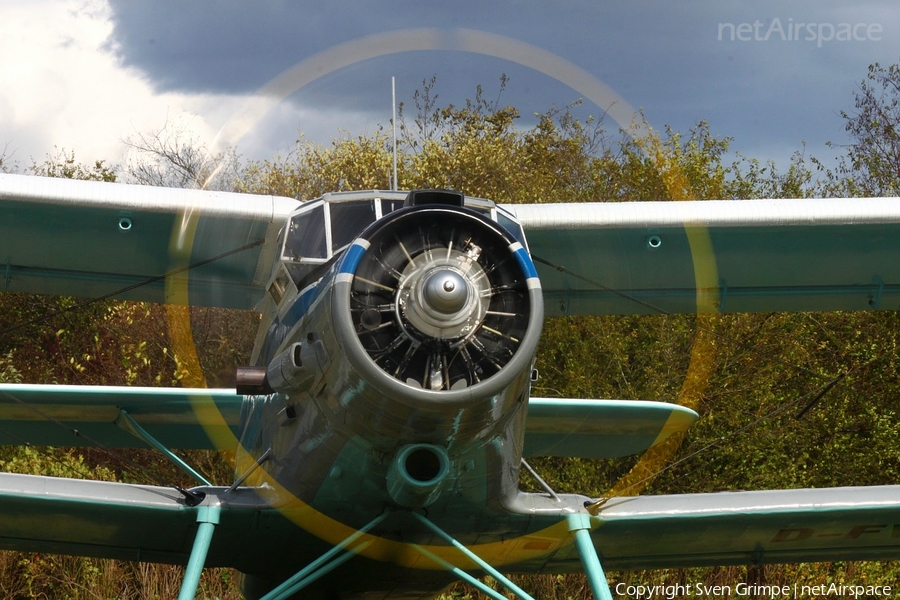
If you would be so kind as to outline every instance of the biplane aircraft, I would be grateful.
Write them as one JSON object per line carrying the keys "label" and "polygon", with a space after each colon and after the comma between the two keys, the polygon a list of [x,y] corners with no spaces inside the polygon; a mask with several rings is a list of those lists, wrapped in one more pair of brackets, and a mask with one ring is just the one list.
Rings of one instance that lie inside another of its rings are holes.
{"label": "biplane aircraft", "polygon": [[250,365],[238,368],[236,389],[180,389],[7,384],[0,386],[0,444],[155,446],[175,461],[171,448],[235,449],[237,478],[229,488],[212,485],[201,477],[192,489],[0,474],[0,548],[187,565],[181,598],[192,598],[203,566],[233,567],[243,573],[247,598],[422,598],[462,577],[493,598],[504,598],[476,578],[489,573],[521,599],[529,596],[500,573],[586,572],[596,598],[611,598],[603,570],[753,563],[900,558],[900,486],[595,498],[580,495],[520,492],[519,475],[529,456],[619,457],[641,452],[690,426],[698,415],[684,407],[662,402],[530,397],[535,350],[545,315],[826,310],[898,310],[900,304],[900,206],[895,199],[776,200],[504,205],[441,190],[347,192],[302,202],[287,198],[0,175],[0,246],[4,290],[248,309],[263,315]]}

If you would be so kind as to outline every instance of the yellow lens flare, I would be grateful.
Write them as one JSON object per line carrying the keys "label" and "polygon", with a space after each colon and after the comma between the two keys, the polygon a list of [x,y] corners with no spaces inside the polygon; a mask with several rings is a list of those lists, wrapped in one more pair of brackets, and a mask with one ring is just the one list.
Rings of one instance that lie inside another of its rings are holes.
{"label": "yellow lens flare", "polygon": [[[665,152],[660,141],[632,107],[610,87],[580,67],[544,49],[505,36],[472,30],[409,29],[377,34],[335,46],[296,64],[271,81],[221,129],[212,146],[236,145],[272,108],[308,83],[334,71],[368,59],[395,53],[429,50],[452,50],[491,56],[514,62],[548,75],[584,95],[626,130],[654,162],[673,200],[695,199],[686,176],[671,153]],[[697,323],[688,370],[677,403],[695,410],[704,394],[715,363],[715,339],[710,330],[716,326],[719,301],[719,283],[711,239],[704,224],[685,224],[694,264],[697,295]],[[188,270],[166,279],[167,323],[181,378],[186,386],[198,389],[207,387],[191,331]],[[471,547],[480,556],[495,565],[511,564],[553,552],[571,542],[565,519],[556,525],[522,537]],[[332,519],[295,498],[283,504],[292,495],[259,468],[246,482],[251,485],[269,484],[275,492],[284,514],[298,525],[326,541],[337,545],[356,530]],[[632,470],[611,489],[609,495],[637,495],[676,453],[684,436],[681,432],[647,451]],[[210,397],[201,395],[190,400],[195,415],[219,450],[235,451],[238,472],[253,464],[253,458],[239,443]],[[363,534],[357,547],[361,555],[414,568],[442,569],[409,544]],[[173,230],[170,256],[176,268],[190,264],[190,255],[200,210],[187,211]],[[427,550],[464,569],[475,566],[452,547],[428,545]],[[219,166],[207,180],[204,186],[218,174]]]}
{"label": "yellow lens flare", "polygon": [[[166,319],[170,341],[178,370],[178,375],[186,388],[201,389],[208,387],[193,338],[190,315],[189,296],[189,270],[184,270],[165,278],[166,302]],[[190,396],[190,407],[209,438],[220,451],[232,451],[239,443],[210,395]],[[177,227],[173,229],[169,252],[171,271],[190,265],[190,256],[200,211],[194,210],[183,213]]]}
{"label": "yellow lens flare", "polygon": [[[681,405],[696,411],[705,393],[715,366],[716,348],[716,337],[713,332],[719,320],[720,290],[716,259],[708,228],[703,224],[684,223],[691,252],[695,275],[697,316],[696,326],[689,364],[677,401]],[[680,447],[686,432],[679,432],[646,451],[634,467],[609,490],[606,497],[638,495],[672,459]],[[652,132],[637,142],[653,160],[672,200],[679,201],[696,199],[687,176],[677,163],[677,158],[663,148],[659,137]]]}

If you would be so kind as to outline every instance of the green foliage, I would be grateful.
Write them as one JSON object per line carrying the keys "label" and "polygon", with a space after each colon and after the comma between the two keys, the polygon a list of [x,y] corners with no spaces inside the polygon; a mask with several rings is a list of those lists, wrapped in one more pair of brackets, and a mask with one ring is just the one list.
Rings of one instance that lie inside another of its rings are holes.
{"label": "green foliage", "polygon": [[[855,112],[839,111],[845,121],[845,129],[850,139],[850,144],[845,146],[846,156],[840,156],[837,168],[832,170],[819,165],[826,175],[828,192],[832,195],[858,197],[883,196],[900,196],[900,65],[895,64],[885,68],[877,63],[869,66],[867,75],[855,93]],[[832,143],[831,147],[843,147]]]}
{"label": "green foliage", "polygon": [[[891,312],[845,314],[764,314],[719,316],[573,317],[548,320],[538,351],[536,395],[582,398],[617,398],[677,401],[684,395],[691,354],[703,338],[709,340],[708,366],[697,389],[701,421],[690,430],[677,454],[648,479],[643,494],[892,483],[900,479],[900,384],[896,366],[900,360],[900,317]],[[507,203],[780,197],[896,192],[896,158],[874,151],[894,144],[897,69],[873,67],[857,98],[857,115],[844,115],[853,143],[841,168],[817,182],[809,165],[822,166],[798,151],[786,170],[742,156],[726,165],[731,139],[715,136],[704,121],[684,133],[643,127],[608,135],[601,120],[577,121],[567,108],[548,110],[532,127],[520,127],[517,109],[500,103],[506,80],[502,77],[496,101],[487,101],[481,89],[463,106],[438,106],[434,78],[413,96],[416,113],[408,123],[401,111],[398,169],[401,188],[445,187]],[[5,294],[0,295],[0,330],[35,321],[0,337],[0,381],[173,386],[186,379],[185,361],[172,350],[164,307],[107,300],[73,310],[74,299]],[[288,156],[252,163],[239,171],[235,154],[212,156],[175,126],[131,141],[137,155],[125,168],[132,181],[196,188],[214,180],[219,188],[306,198],[341,189],[387,188],[390,183],[392,141],[381,128],[366,136],[345,135],[324,147],[300,139]],[[150,597],[142,589],[170,598],[179,579],[177,570],[106,561],[1,553],[0,593],[10,597]],[[701,569],[609,574],[611,582],[823,582],[826,578],[897,584],[898,571],[888,563],[838,563],[831,565]],[[231,385],[235,364],[246,364],[258,317],[230,311],[192,309],[186,313],[206,381],[212,386]],[[0,469],[146,483],[146,475],[125,468],[97,450],[0,449]],[[637,457],[620,460],[541,459],[532,463],[556,490],[602,496],[634,467]],[[583,576],[543,576],[515,579],[538,598],[590,598]],[[74,154],[59,150],[31,173],[114,181],[115,170],[97,162],[92,168],[76,164]],[[230,476],[229,456],[192,451],[187,459],[221,484]],[[169,481],[184,483],[182,475],[157,454],[136,450],[121,453]],[[212,571],[203,576],[206,593],[219,597],[237,597],[229,571]],[[457,586],[445,598],[481,597]],[[537,483],[525,477],[522,486],[537,490]],[[876,107],[890,118],[872,120]],[[826,394],[822,388],[844,374]]]}
{"label": "green foliage", "polygon": [[348,137],[334,140],[331,147],[325,148],[300,139],[286,158],[277,157],[248,165],[238,186],[238,190],[243,192],[273,194],[304,199],[314,198],[331,191],[370,189],[389,189],[391,162],[387,136],[380,130],[370,136]]}
{"label": "green foliage", "polygon": [[74,150],[68,152],[64,149],[55,148],[54,154],[48,154],[43,162],[39,164],[35,162],[26,170],[29,174],[46,177],[56,177],[72,179],[111,182],[115,182],[117,178],[115,166],[107,166],[103,160],[97,160],[93,165],[87,166],[76,162]]}
{"label": "green foliage", "polygon": [[[20,380],[39,382],[116,385],[178,386],[182,375],[168,339],[165,306],[109,300],[70,310],[81,301],[71,298],[55,298],[7,293],[0,295],[0,332],[28,322],[34,324],[16,329],[0,338],[0,352],[7,353],[5,359],[0,354],[0,374],[17,372]],[[189,313],[192,329],[208,385],[215,387],[233,384],[236,365],[247,363],[259,315],[239,311],[194,307]]]}
{"label": "green foliage", "polygon": [[[567,111],[553,111],[541,116],[537,125],[524,133],[515,127],[517,110],[485,101],[479,89],[475,99],[462,108],[451,106],[436,109],[431,89],[428,84],[418,97],[420,110],[412,125],[400,122],[401,136],[398,149],[398,178],[402,189],[438,187],[464,190],[469,195],[487,197],[501,202],[589,200],[597,195],[591,180],[595,162],[602,159],[592,153],[598,150],[600,129],[593,125],[583,125],[572,119]],[[334,190],[387,188],[390,182],[391,152],[389,137],[381,129],[368,136],[347,136],[333,140],[330,147],[324,148],[300,139],[289,156],[249,164],[240,190],[257,193],[271,193],[306,199]]]}
{"label": "green foliage", "polygon": [[[731,178],[729,184],[730,198],[736,199],[749,198],[802,198],[821,197],[827,195],[823,182],[814,181],[814,171],[808,164],[804,153],[798,151],[792,155],[788,168],[784,173],[779,171],[773,160],[762,163],[756,159],[740,156],[740,160],[733,165],[728,173]],[[814,159],[809,159],[814,168],[820,163]]]}
{"label": "green foliage", "polygon": [[106,481],[116,481],[115,473],[104,465],[92,465],[86,464],[84,455],[72,449],[62,449],[58,451],[51,449],[39,449],[29,446],[20,448],[16,447],[0,446],[0,471],[12,473],[31,474],[36,473],[49,476],[83,479],[92,479]]}
{"label": "green foliage", "polygon": [[[17,600],[159,600],[176,598],[179,592],[183,570],[175,567],[101,559],[42,554],[24,554],[1,551],[0,559],[0,597]],[[202,573],[197,599],[238,600],[242,597],[236,588],[232,573],[224,569],[207,569]]]}
{"label": "green foliage", "polygon": [[[525,130],[517,126],[518,110],[499,103],[506,80],[502,78],[497,101],[485,100],[481,87],[464,106],[437,107],[433,78],[414,97],[418,112],[409,124],[401,110],[398,146],[398,178],[402,189],[437,187],[458,190],[504,203],[698,199],[805,196],[813,189],[812,172],[798,152],[786,172],[781,174],[771,162],[761,167],[758,161],[744,158],[729,165],[723,162],[732,140],[713,136],[709,125],[702,121],[684,135],[667,127],[661,134],[648,126],[618,132],[622,139],[614,144],[599,120],[577,121],[567,107],[537,115],[537,124]],[[326,148],[300,139],[289,155],[247,165],[238,187],[241,191],[282,195],[306,200],[334,190],[387,188],[390,184],[391,140],[381,128],[369,136],[336,138]]]}
{"label": "green foliage", "polygon": [[16,367],[13,359],[14,351],[10,350],[4,355],[0,355],[0,383],[22,383],[22,374]]}

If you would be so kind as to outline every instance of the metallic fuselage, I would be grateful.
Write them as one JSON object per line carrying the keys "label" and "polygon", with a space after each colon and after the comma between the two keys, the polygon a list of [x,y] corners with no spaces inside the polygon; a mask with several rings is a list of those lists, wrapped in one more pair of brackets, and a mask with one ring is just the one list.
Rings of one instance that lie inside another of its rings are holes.
{"label": "metallic fuselage", "polygon": [[[263,466],[271,504],[295,508],[301,506],[321,522],[359,529],[386,511],[395,513],[387,527],[374,530],[379,538],[401,544],[445,543],[405,513],[419,512],[466,545],[500,542],[549,525],[537,516],[543,499],[519,492],[518,483],[533,357],[543,315],[538,278],[523,246],[501,226],[465,208],[429,205],[405,208],[380,219],[329,261],[306,288],[288,291],[280,308],[271,297],[254,354],[258,364],[266,368],[275,393],[247,397],[243,406],[240,469],[271,449],[271,457]],[[393,559],[382,555],[381,575],[409,578],[410,592],[442,587],[448,580],[426,557],[411,561],[405,552]],[[432,311],[426,285],[434,286],[435,276],[450,290],[459,285],[469,292],[469,304],[453,298]],[[411,565],[424,570],[426,584],[412,584]],[[502,331],[505,322],[515,331]]]}

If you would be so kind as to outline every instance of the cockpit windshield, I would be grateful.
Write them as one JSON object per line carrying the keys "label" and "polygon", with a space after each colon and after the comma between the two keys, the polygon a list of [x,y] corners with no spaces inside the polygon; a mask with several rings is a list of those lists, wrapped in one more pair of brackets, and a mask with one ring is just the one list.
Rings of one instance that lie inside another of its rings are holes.
{"label": "cockpit windshield", "polygon": [[354,201],[356,202],[334,203],[329,205],[331,221],[331,249],[334,254],[350,244],[369,224],[375,223],[376,217],[375,201]]}
{"label": "cockpit windshield", "polygon": [[[332,193],[305,203],[292,214],[282,250],[282,262],[296,285],[301,288],[314,279],[313,275],[338,255],[371,224],[385,215],[402,207],[406,196],[406,192],[381,191]],[[509,231],[520,243],[525,243],[522,228],[510,213],[490,201],[476,198],[466,198],[466,207],[475,210],[496,221]]]}

